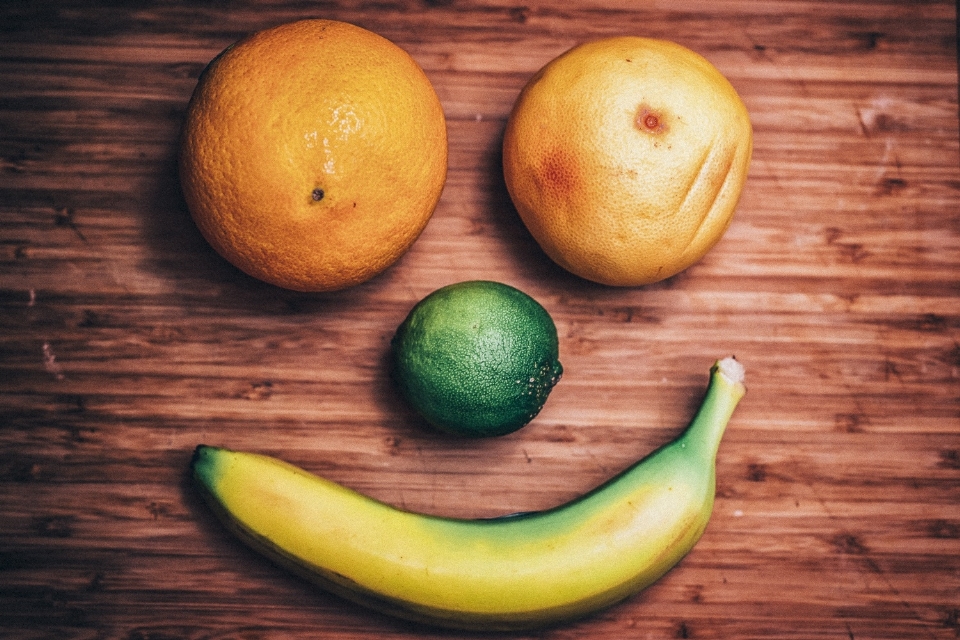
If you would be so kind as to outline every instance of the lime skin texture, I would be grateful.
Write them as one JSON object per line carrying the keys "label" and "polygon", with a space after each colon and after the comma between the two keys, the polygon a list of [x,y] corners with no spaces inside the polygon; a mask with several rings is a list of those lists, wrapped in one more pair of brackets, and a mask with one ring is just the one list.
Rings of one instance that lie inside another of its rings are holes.
{"label": "lime skin texture", "polygon": [[413,408],[431,425],[442,432],[469,437],[488,437],[509,434],[529,423],[541,411],[551,391],[562,375],[556,326],[546,309],[526,293],[505,284],[482,279],[451,284],[436,290],[416,304],[398,328],[392,340],[392,374],[401,392]]}

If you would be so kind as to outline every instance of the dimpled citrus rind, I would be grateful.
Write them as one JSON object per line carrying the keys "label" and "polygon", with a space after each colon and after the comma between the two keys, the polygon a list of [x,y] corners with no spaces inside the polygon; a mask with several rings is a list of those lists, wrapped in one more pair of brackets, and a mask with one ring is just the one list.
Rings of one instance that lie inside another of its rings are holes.
{"label": "dimpled citrus rind", "polygon": [[556,328],[548,312],[527,294],[505,284],[487,281],[469,281],[440,288],[416,304],[398,329],[392,341],[394,376],[399,388],[412,407],[431,425],[441,431],[461,436],[486,437],[505,435],[525,426],[539,413],[562,373]]}
{"label": "dimpled citrus rind", "polygon": [[752,129],[746,107],[729,81],[702,56],[670,41],[620,36],[579,45],[550,62],[533,77],[521,93],[511,113],[503,140],[503,168],[508,191],[525,225],[549,257],[568,270],[587,279],[614,286],[640,286],[672,276],[699,261],[719,240],[729,226],[745,180],[752,151]]}
{"label": "dimpled citrus rind", "polygon": [[409,249],[429,220],[439,200],[447,172],[446,126],[441,104],[425,73],[405,51],[385,38],[356,26],[332,20],[301,20],[252,34],[224,50],[203,72],[189,104],[181,138],[179,168],[185,201],[200,231],[217,252],[246,273],[278,286],[303,291],[330,291],[356,285],[384,271]]}

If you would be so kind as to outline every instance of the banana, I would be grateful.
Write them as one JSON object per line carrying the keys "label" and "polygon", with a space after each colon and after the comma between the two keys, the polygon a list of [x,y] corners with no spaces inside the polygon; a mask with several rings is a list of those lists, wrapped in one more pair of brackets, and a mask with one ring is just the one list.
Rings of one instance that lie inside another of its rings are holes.
{"label": "banana", "polygon": [[281,565],[347,599],[394,616],[445,627],[476,630],[520,630],[548,626],[574,619],[611,605],[652,584],[685,556],[703,534],[712,510],[715,491],[715,460],[722,434],[744,390],[742,365],[728,357],[711,367],[710,382],[701,407],[683,434],[594,490],[568,503],[548,510],[486,519],[453,519],[400,510],[269,456],[199,445],[191,462],[194,477],[212,508],[234,534]]}

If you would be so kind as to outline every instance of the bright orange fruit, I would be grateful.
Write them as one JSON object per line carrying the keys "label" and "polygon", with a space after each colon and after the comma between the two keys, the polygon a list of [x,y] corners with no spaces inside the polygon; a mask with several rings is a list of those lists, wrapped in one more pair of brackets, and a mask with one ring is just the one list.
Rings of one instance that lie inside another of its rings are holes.
{"label": "bright orange fruit", "polygon": [[525,225],[546,253],[560,265],[581,277],[609,285],[632,286],[651,283],[674,275],[700,259],[719,240],[728,227],[744,183],[752,151],[752,129],[746,108],[729,81],[703,57],[673,42],[635,37],[617,37],[581,44],[550,62],[532,78],[519,96],[508,121],[503,144],[503,166],[507,189]]}
{"label": "bright orange fruit", "polygon": [[440,198],[447,170],[447,136],[442,106],[428,78],[407,52],[383,37],[356,26],[331,20],[304,20],[278,26],[244,38],[221,53],[202,74],[189,105],[181,142],[180,176],[187,205],[202,234],[221,255],[248,274],[282,287],[304,291],[331,291],[358,284],[382,272],[407,251],[425,227]]}

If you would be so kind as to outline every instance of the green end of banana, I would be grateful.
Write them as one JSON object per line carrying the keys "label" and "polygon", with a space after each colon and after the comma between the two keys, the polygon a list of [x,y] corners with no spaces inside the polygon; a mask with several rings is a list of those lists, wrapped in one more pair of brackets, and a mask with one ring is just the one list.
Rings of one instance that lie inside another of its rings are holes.
{"label": "green end of banana", "polygon": [[217,461],[217,448],[204,445],[198,445],[195,450],[191,463],[191,469],[196,480],[206,487],[209,488],[213,486],[218,476]]}
{"label": "green end of banana", "polygon": [[717,453],[722,436],[737,405],[746,392],[744,383],[745,369],[733,356],[717,361],[711,369],[709,384],[702,404],[687,430],[679,442],[713,461]]}
{"label": "green end of banana", "polygon": [[491,519],[452,519],[410,512],[390,506],[270,457],[200,445],[192,461],[194,476],[217,515],[244,541],[283,566],[341,596],[390,615],[444,627],[479,630],[526,630],[555,625],[605,608],[652,584],[681,560],[702,536],[712,511],[715,482],[714,460],[722,433],[744,392],[743,367],[730,357],[714,364],[703,404],[684,434],[586,495],[550,510]]}

